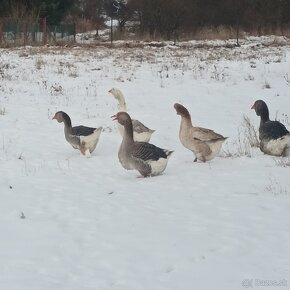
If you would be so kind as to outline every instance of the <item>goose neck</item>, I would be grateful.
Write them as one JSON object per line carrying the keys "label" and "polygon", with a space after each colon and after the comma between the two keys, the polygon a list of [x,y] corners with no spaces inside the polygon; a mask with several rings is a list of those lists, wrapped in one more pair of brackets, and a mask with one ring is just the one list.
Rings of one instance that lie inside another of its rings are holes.
{"label": "goose neck", "polygon": [[192,126],[191,118],[190,117],[186,117],[182,116],[181,119],[181,128],[193,127]]}
{"label": "goose neck", "polygon": [[126,112],[127,111],[126,102],[124,101],[120,101],[119,99],[118,110],[121,112]]}
{"label": "goose neck", "polygon": [[72,126],[71,120],[69,116],[65,113],[63,113],[63,118],[64,126],[68,128],[71,128]]}
{"label": "goose neck", "polygon": [[124,134],[123,138],[124,142],[128,143],[132,143],[134,142],[133,135],[133,127],[132,122],[127,122],[124,126]]}
{"label": "goose neck", "polygon": [[119,111],[123,111],[126,112],[127,110],[126,106],[126,102],[124,96],[121,91],[117,91],[116,95],[115,96],[118,101],[118,107]]}
{"label": "goose neck", "polygon": [[260,117],[260,125],[264,124],[265,122],[269,121],[269,114],[268,109],[267,111],[263,111]]}

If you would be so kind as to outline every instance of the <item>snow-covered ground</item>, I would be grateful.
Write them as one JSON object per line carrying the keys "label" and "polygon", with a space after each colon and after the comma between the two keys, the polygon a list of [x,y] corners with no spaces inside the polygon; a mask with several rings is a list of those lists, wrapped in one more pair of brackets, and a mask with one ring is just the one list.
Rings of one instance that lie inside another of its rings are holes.
{"label": "snow-covered ground", "polygon": [[[290,44],[272,45],[269,41],[261,45],[262,38],[245,41],[240,48],[209,44],[157,47],[114,49],[100,47],[92,48],[28,48],[0,49],[0,289],[7,290],[118,290],[151,290],[232,289],[261,288],[265,283],[272,284],[266,289],[290,289],[290,197],[289,160],[264,155],[256,148],[249,148],[245,135],[244,116],[248,117],[257,128],[260,120],[250,108],[256,99],[263,99],[268,103],[271,119],[279,118],[289,129],[290,99],[290,87],[285,80],[290,79]],[[174,152],[163,175],[151,178],[138,178],[138,172],[124,170],[119,163],[117,153],[121,138],[110,116],[117,112],[116,100],[107,92],[113,87],[121,88],[126,98],[129,113],[156,131],[152,136],[151,143]],[[228,138],[219,157],[207,163],[193,163],[193,154],[181,145],[178,138],[180,120],[173,107],[175,102],[181,103],[189,109],[194,124],[212,129]],[[84,158],[65,141],[63,131],[63,125],[51,120],[57,110],[68,112],[74,125],[103,126],[100,142],[91,158]]]}

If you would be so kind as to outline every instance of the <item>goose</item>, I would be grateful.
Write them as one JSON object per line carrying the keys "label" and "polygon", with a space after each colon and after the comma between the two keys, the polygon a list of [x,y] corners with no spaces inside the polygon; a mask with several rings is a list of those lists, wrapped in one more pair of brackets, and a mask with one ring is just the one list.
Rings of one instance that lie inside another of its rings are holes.
{"label": "goose", "polygon": [[102,127],[97,128],[93,128],[84,126],[78,126],[72,127],[71,120],[67,113],[61,111],[57,111],[52,119],[56,119],[59,123],[64,122],[64,130],[65,138],[70,145],[75,149],[80,150],[81,154],[85,155],[89,157],[96,147],[102,130]]}
{"label": "goose", "polygon": [[269,112],[267,104],[262,100],[256,100],[251,109],[255,110],[257,116],[260,116],[259,136],[260,142],[260,150],[266,154],[276,156],[290,156],[290,133],[283,124],[278,121],[271,121],[269,118]]}
{"label": "goose", "polygon": [[165,170],[169,158],[173,152],[165,149],[162,149],[152,144],[145,142],[138,142],[134,141],[133,136],[133,127],[131,118],[128,113],[124,112],[118,112],[116,115],[112,116],[113,120],[117,120],[124,128],[123,139],[119,149],[118,156],[120,162],[123,167],[128,170],[137,170],[144,177],[154,176],[159,175]]}
{"label": "goose", "polygon": [[[144,125],[144,124],[139,121],[135,119],[132,119],[133,129],[133,137],[135,141],[140,142],[149,142],[152,134],[155,130],[150,129]],[[125,99],[123,94],[120,90],[116,88],[113,88],[108,92],[113,95],[116,100],[118,101],[118,111],[120,111],[127,112],[127,108]],[[118,123],[118,129],[121,135],[123,137],[124,129],[122,125]]]}
{"label": "goose", "polygon": [[183,105],[176,103],[174,105],[177,115],[181,115],[181,122],[179,134],[179,138],[183,146],[190,150],[194,153],[195,157],[194,162],[198,160],[205,162],[213,159],[220,151],[223,143],[227,138],[219,134],[214,132],[213,130],[199,127],[193,127],[190,114],[188,111]]}

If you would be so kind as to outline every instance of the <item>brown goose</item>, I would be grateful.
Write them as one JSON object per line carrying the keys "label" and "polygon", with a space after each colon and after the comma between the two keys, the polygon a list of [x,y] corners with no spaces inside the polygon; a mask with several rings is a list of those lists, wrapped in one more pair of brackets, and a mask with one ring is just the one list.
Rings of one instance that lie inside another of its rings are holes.
{"label": "brown goose", "polygon": [[[133,137],[135,141],[140,142],[149,142],[152,134],[155,130],[150,129],[144,125],[144,124],[139,121],[135,119],[132,119],[133,129]],[[125,99],[123,94],[120,90],[116,88],[113,88],[108,92],[111,93],[118,102],[118,110],[123,112],[127,112],[127,109]],[[122,137],[124,132],[124,127],[120,124],[118,124],[118,129],[121,135]]]}
{"label": "brown goose", "polygon": [[132,121],[129,115],[125,112],[118,112],[116,115],[112,116],[113,120],[117,120],[124,127],[124,131],[123,140],[119,149],[118,155],[120,163],[125,169],[130,170],[137,170],[142,176],[146,177],[151,176],[155,176],[161,174],[165,170],[169,158],[173,152],[168,150],[162,149],[152,144],[144,142],[137,142],[133,140],[133,128]]}
{"label": "brown goose", "polygon": [[260,150],[266,154],[276,156],[290,156],[290,133],[283,124],[278,121],[271,121],[269,118],[269,111],[266,103],[262,100],[257,100],[251,108],[255,110],[257,116],[260,116],[259,139],[260,139]]}
{"label": "brown goose", "polygon": [[212,130],[204,128],[198,127],[194,127],[192,124],[191,117],[188,111],[185,107],[180,104],[176,103],[174,107],[177,113],[177,114],[181,116],[181,123],[180,127],[179,136],[182,145],[190,150],[194,153],[196,157],[194,160],[195,163],[198,160],[204,162],[208,161],[212,159],[220,152],[222,143],[228,138],[216,133]]}
{"label": "brown goose", "polygon": [[96,147],[102,130],[102,127],[97,128],[93,128],[84,126],[78,126],[72,127],[71,119],[66,113],[62,111],[57,111],[52,119],[56,119],[59,123],[64,122],[64,132],[66,140],[70,143],[73,148],[80,150],[81,153],[89,157]]}

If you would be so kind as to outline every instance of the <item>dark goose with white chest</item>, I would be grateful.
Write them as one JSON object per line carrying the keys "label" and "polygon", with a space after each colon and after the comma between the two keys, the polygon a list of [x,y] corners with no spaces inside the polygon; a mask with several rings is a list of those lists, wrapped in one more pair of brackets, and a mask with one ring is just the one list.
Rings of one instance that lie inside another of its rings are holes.
{"label": "dark goose with white chest", "polygon": [[99,140],[100,135],[103,127],[95,128],[83,126],[78,126],[72,127],[71,119],[66,113],[62,111],[57,111],[52,119],[56,119],[59,123],[64,122],[64,130],[65,138],[69,144],[70,143],[73,148],[80,150],[80,152],[90,158],[90,155],[95,149]]}
{"label": "dark goose with white chest", "polygon": [[251,108],[255,110],[257,116],[260,116],[259,139],[260,139],[260,150],[266,154],[276,156],[290,156],[290,136],[289,132],[283,124],[278,121],[271,121],[269,118],[269,112],[267,104],[262,100],[257,100]]}

